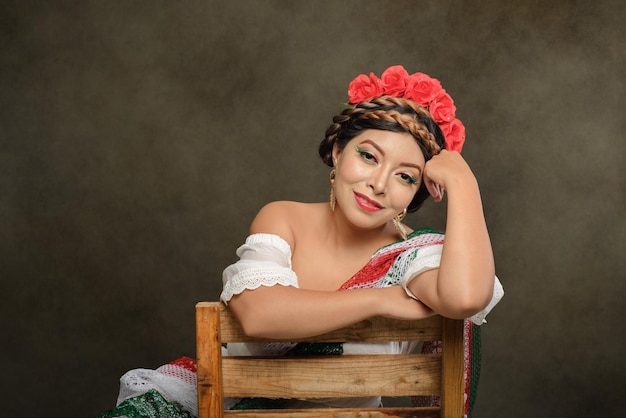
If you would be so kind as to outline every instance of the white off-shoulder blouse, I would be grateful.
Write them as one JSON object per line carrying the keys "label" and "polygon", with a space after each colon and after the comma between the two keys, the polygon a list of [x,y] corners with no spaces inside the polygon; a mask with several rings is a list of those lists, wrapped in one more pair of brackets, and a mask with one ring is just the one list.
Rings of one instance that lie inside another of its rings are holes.
{"label": "white off-shoulder blouse", "polygon": [[[249,236],[244,244],[237,249],[236,253],[239,257],[238,261],[226,268],[223,273],[223,289],[220,298],[223,302],[228,303],[234,295],[240,294],[245,290],[253,290],[263,286],[272,286],[277,285],[299,287],[297,275],[292,269],[291,258],[293,254],[288,243],[279,236],[271,234],[254,234]],[[400,283],[411,298],[418,299],[408,288],[408,283],[415,277],[425,271],[439,267],[443,245],[439,244],[425,246],[419,249],[403,275]],[[479,326],[485,322],[485,317],[500,300],[504,293],[501,283],[496,276],[494,283],[494,289],[492,299],[486,308],[469,319]]]}

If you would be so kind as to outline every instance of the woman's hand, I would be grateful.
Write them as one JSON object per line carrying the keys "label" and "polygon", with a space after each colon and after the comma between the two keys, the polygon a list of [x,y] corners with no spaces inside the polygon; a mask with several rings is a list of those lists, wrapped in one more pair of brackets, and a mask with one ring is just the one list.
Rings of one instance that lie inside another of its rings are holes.
{"label": "woman's hand", "polygon": [[389,287],[377,289],[381,294],[382,310],[381,316],[403,320],[412,320],[423,319],[437,314],[421,302],[409,297],[402,286],[397,285]]}
{"label": "woman's hand", "polygon": [[462,184],[469,181],[476,183],[476,180],[469,166],[460,154],[454,151],[442,150],[439,154],[435,156],[425,164],[423,179],[429,192],[436,202],[442,201],[444,191],[449,190],[457,184]]}

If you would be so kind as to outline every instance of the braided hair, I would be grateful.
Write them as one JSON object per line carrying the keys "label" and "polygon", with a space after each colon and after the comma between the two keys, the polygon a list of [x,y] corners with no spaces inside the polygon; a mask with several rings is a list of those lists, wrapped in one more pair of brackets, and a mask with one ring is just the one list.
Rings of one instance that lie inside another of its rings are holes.
{"label": "braided hair", "polygon": [[[445,140],[444,135],[439,126],[434,121],[428,111],[411,100],[389,96],[383,96],[361,102],[353,107],[345,109],[342,113],[333,117],[333,124],[329,126],[319,148],[319,155],[328,166],[333,167],[332,152],[335,145],[342,151],[348,142],[363,131],[369,129],[383,130],[402,133],[409,133],[415,138],[425,157],[426,162],[445,148]],[[430,195],[423,181],[407,209],[408,213],[416,211]]]}

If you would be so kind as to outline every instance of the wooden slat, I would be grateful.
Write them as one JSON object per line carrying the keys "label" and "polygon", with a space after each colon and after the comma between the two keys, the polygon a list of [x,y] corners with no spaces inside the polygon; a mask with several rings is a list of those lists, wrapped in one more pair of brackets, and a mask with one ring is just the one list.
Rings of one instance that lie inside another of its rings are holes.
{"label": "wooden slat", "polygon": [[[417,321],[396,320],[388,318],[377,317],[366,320],[333,332],[309,338],[298,339],[290,342],[357,342],[364,341],[375,342],[402,341],[435,341],[441,339],[441,317],[437,316]],[[226,306],[220,303],[210,302],[200,302],[199,306],[214,305],[220,308],[221,328],[221,337],[223,342],[232,342],[273,341],[249,337],[245,335],[238,321]]]}
{"label": "wooden slat", "polygon": [[278,359],[241,357],[223,357],[224,393],[225,397],[310,398],[427,395],[438,394],[441,388],[441,356],[435,355],[408,354],[410,355],[352,355],[282,358]]}
{"label": "wooden slat", "polygon": [[440,409],[435,407],[409,408],[411,407],[400,407],[398,408],[362,408],[358,411],[348,410],[344,408],[309,409],[289,410],[247,410],[235,411],[229,410],[224,413],[224,417],[251,418],[259,417],[272,418],[318,418],[322,417],[331,418],[387,418],[391,417],[396,418],[440,418]]}

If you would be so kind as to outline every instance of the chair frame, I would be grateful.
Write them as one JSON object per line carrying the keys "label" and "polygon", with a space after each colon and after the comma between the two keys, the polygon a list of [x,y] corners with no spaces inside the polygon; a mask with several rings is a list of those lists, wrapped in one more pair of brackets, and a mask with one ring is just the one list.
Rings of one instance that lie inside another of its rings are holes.
{"label": "chair frame", "polygon": [[[464,354],[463,321],[444,318],[439,316],[417,321],[406,321],[377,317],[319,336],[297,340],[308,342],[349,342],[428,341],[442,341],[442,354],[374,355],[351,355],[296,357],[238,357],[222,356],[222,344],[233,342],[266,342],[273,340],[248,337],[228,308],[222,302],[199,302],[196,306],[197,378],[199,418],[236,417],[288,417],[309,418],[322,416],[347,418],[354,417],[426,417],[459,418],[464,417]],[[296,398],[352,397],[357,396],[411,396],[416,395],[441,395],[441,407],[404,407],[255,410],[224,410],[224,397]]]}

